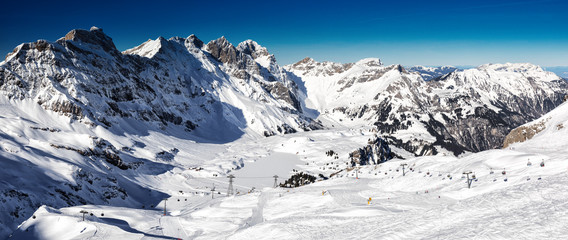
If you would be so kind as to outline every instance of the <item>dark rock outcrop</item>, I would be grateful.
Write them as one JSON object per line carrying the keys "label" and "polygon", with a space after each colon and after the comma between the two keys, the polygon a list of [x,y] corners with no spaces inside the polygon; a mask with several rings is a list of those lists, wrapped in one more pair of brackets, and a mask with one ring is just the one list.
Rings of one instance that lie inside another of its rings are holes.
{"label": "dark rock outcrop", "polygon": [[367,146],[358,149],[349,154],[351,166],[360,165],[373,165],[382,163],[387,161],[395,157],[395,154],[391,150],[389,145],[385,139],[378,137],[373,138],[375,139],[369,139]]}

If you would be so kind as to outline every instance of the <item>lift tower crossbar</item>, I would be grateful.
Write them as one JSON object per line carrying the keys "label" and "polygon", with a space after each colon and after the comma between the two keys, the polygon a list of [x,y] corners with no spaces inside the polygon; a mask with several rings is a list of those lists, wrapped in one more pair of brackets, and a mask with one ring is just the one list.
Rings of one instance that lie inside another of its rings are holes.
{"label": "lift tower crossbar", "polygon": [[407,166],[407,164],[406,163],[403,163],[399,165],[402,167],[403,172],[403,176],[405,176],[405,166]]}
{"label": "lift tower crossbar", "polygon": [[472,176],[472,178],[470,178],[470,174],[472,174],[472,172],[470,171],[466,171],[462,173],[465,174],[467,176],[467,180],[468,188],[471,188],[471,185],[474,179],[475,179],[475,175]]}

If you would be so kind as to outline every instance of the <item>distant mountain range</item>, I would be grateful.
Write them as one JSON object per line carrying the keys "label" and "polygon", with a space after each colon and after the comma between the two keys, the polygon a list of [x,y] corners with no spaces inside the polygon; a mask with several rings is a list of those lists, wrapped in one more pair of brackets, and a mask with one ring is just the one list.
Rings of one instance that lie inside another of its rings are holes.
{"label": "distant mountain range", "polygon": [[305,82],[308,98],[305,105],[317,109],[322,115],[345,121],[361,120],[376,127],[379,134],[390,140],[389,144],[403,149],[416,155],[430,155],[448,151],[456,155],[468,151],[474,152],[501,147],[504,139],[511,129],[539,117],[559,105],[568,91],[568,84],[555,74],[529,63],[486,64],[473,69],[461,70],[452,67],[430,68],[420,66],[406,69],[399,65],[384,66],[379,59],[366,59],[350,64],[341,64],[329,62],[317,62],[312,59],[307,58],[297,63],[284,67],[299,77]]}
{"label": "distant mountain range", "polygon": [[[567,92],[566,83],[558,76],[532,64],[489,64],[466,70],[450,66],[434,67],[417,66],[406,68],[400,65],[384,66],[379,59],[364,59],[355,63],[317,62],[310,58],[284,67],[279,66],[274,55],[254,41],[248,40],[234,46],[223,37],[205,44],[195,36],[149,40],[134,48],[121,52],[116,49],[111,38],[95,27],[90,30],[73,30],[55,42],[39,41],[19,45],[0,65],[0,93],[11,99],[31,99],[44,108],[88,124],[121,129],[126,119],[141,121],[161,129],[177,125],[197,138],[212,141],[229,141],[245,134],[268,136],[324,128],[318,119],[329,118],[336,120],[360,118],[377,127],[378,133],[390,137],[392,143],[418,155],[431,154],[441,151],[434,146],[443,146],[456,154],[466,151],[478,151],[499,147],[508,131],[549,111],[559,104]],[[337,111],[343,115],[330,114]]]}
{"label": "distant mountain range", "polygon": [[545,67],[546,70],[549,71],[553,72],[559,76],[564,78],[568,80],[568,66],[557,66],[555,67]]}

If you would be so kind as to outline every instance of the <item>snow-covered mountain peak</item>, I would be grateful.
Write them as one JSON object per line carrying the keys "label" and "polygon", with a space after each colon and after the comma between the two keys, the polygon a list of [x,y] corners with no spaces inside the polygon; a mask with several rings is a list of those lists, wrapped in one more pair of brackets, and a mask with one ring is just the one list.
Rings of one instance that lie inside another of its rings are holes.
{"label": "snow-covered mountain peak", "polygon": [[185,41],[185,46],[188,48],[196,48],[201,49],[204,45],[203,41],[198,38],[198,37],[193,34],[192,34],[186,38]]}
{"label": "snow-covered mountain peak", "polygon": [[552,91],[548,85],[561,80],[555,73],[545,71],[537,65],[522,63],[507,63],[505,64],[490,64],[482,65],[476,68],[460,71],[456,71],[438,78],[435,80],[441,80],[446,82],[451,85],[464,86],[471,87],[475,86],[483,90],[484,92],[496,94],[499,90],[493,87],[500,86],[503,90],[508,91],[516,95],[532,95],[536,94],[537,89],[542,88]]}
{"label": "snow-covered mountain peak", "polygon": [[430,67],[421,65],[417,65],[410,68],[408,69],[411,69],[415,71],[420,71],[418,70],[427,71],[431,71],[448,70],[456,70],[457,68],[453,66],[449,65],[447,65],[436,67]]}
{"label": "snow-covered mountain peak", "polygon": [[383,65],[382,61],[378,58],[365,58],[356,62],[355,65],[365,65],[371,67],[383,66]]}
{"label": "snow-covered mountain peak", "polygon": [[193,34],[186,38],[178,37],[171,37],[170,39],[166,39],[161,36],[154,40],[150,39],[140,45],[122,52],[123,54],[132,55],[138,55],[143,57],[152,58],[158,53],[164,53],[162,54],[172,53],[194,49],[201,49],[203,46],[203,42],[194,35]]}
{"label": "snow-covered mountain peak", "polygon": [[268,51],[265,47],[263,47],[256,42],[252,40],[247,40],[238,44],[237,49],[245,54],[251,55],[254,59],[265,56],[269,56],[270,55]]}
{"label": "snow-covered mountain peak", "polygon": [[478,67],[477,69],[484,70],[490,70],[504,72],[516,72],[520,73],[533,72],[544,72],[544,70],[539,66],[534,64],[528,63],[505,63],[503,64],[485,64]]}
{"label": "snow-covered mountain peak", "polygon": [[[344,64],[326,61],[324,62],[318,62],[311,58],[307,57],[302,60],[296,63],[289,65],[285,66],[286,69],[293,72],[298,75],[316,77],[327,77],[342,73],[348,70],[356,64],[352,63],[348,63]],[[360,64],[363,64],[367,61],[364,61]]]}
{"label": "snow-covered mountain peak", "polygon": [[128,49],[122,52],[123,54],[127,54],[138,55],[144,57],[151,58],[160,50],[162,43],[161,38],[164,39],[161,37],[157,38],[159,39],[154,40],[150,39],[140,45],[130,49]]}
{"label": "snow-covered mountain peak", "polygon": [[[176,55],[177,52],[184,52],[191,47],[186,44],[187,40],[183,38],[179,37],[173,37],[169,39],[165,39],[165,38],[161,36],[154,40],[149,39],[149,40],[134,48],[123,51],[122,53],[128,55],[137,55],[148,58],[154,58],[157,54],[166,55],[171,54]],[[174,59],[177,56],[173,56]]]}

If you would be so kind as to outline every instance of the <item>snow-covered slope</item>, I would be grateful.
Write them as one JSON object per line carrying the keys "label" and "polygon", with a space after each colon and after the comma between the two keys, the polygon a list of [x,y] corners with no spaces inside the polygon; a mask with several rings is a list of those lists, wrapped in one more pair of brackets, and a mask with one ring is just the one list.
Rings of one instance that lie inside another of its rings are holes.
{"label": "snow-covered slope", "polygon": [[[161,151],[168,151],[171,144],[140,140],[124,136],[117,136],[112,131],[99,126],[91,127],[42,108],[32,99],[18,100],[10,100],[4,96],[0,96],[0,182],[0,223],[0,237],[4,238],[22,221],[30,216],[41,205],[59,207],[89,204],[103,204],[134,207],[154,204],[167,195],[159,191],[151,190],[151,186],[138,178],[145,176],[157,175],[172,169],[172,165],[164,161],[154,161],[154,155]],[[131,123],[132,128],[137,130],[142,137],[144,131],[155,131],[159,129],[143,129],[144,125]],[[141,152],[134,150],[145,145],[151,145]]]}
{"label": "snow-covered slope", "polygon": [[[459,158],[452,156],[431,156],[389,161],[377,166],[363,166],[356,175],[354,169],[345,169],[328,180],[295,189],[273,188],[262,188],[258,186],[271,186],[273,169],[267,164],[262,171],[234,179],[237,189],[249,189],[253,186],[259,187],[252,192],[242,191],[234,197],[216,193],[213,199],[203,191],[196,194],[185,189],[216,179],[198,178],[182,180],[174,190],[181,190],[168,199],[165,217],[163,211],[165,202],[160,203],[156,209],[140,209],[95,205],[80,206],[57,209],[43,205],[13,233],[14,239],[105,239],[111,236],[133,239],[161,238],[202,239],[372,239],[382,238],[389,239],[448,239],[469,238],[492,239],[566,239],[568,235],[565,224],[568,219],[568,194],[563,190],[568,182],[566,138],[554,138],[560,144],[550,146],[534,137],[525,143],[534,147],[484,151]],[[356,135],[350,134],[351,130],[338,129],[298,133],[268,139],[263,145],[256,145],[257,151],[266,147],[279,154],[294,152],[281,160],[294,162],[299,160],[304,163],[297,166],[301,171],[317,172],[346,163],[343,146],[351,144]],[[326,155],[322,150],[331,148],[339,153],[340,160]],[[472,172],[475,177],[469,189],[465,172]],[[216,181],[216,191],[225,192],[227,185]],[[82,221],[80,211],[87,211],[86,220]],[[542,139],[552,136],[546,132],[542,132]],[[167,178],[176,180],[176,172]],[[565,115],[557,121],[567,122]],[[404,176],[401,164],[406,164]]]}
{"label": "snow-covered slope", "polygon": [[389,139],[389,143],[404,149],[417,155],[426,155],[447,152],[458,154],[468,151],[474,152],[501,147],[504,139],[511,129],[541,116],[561,103],[563,98],[568,92],[568,84],[559,77],[532,64],[489,64],[473,69],[454,71],[426,82],[418,73],[406,71],[401,65],[383,66],[379,59],[365,59],[353,64],[340,64],[328,62],[320,63],[308,58],[295,64],[285,67],[304,81],[308,94],[307,105],[322,112],[321,118],[330,118],[340,122],[350,122],[375,125],[379,134]]}

